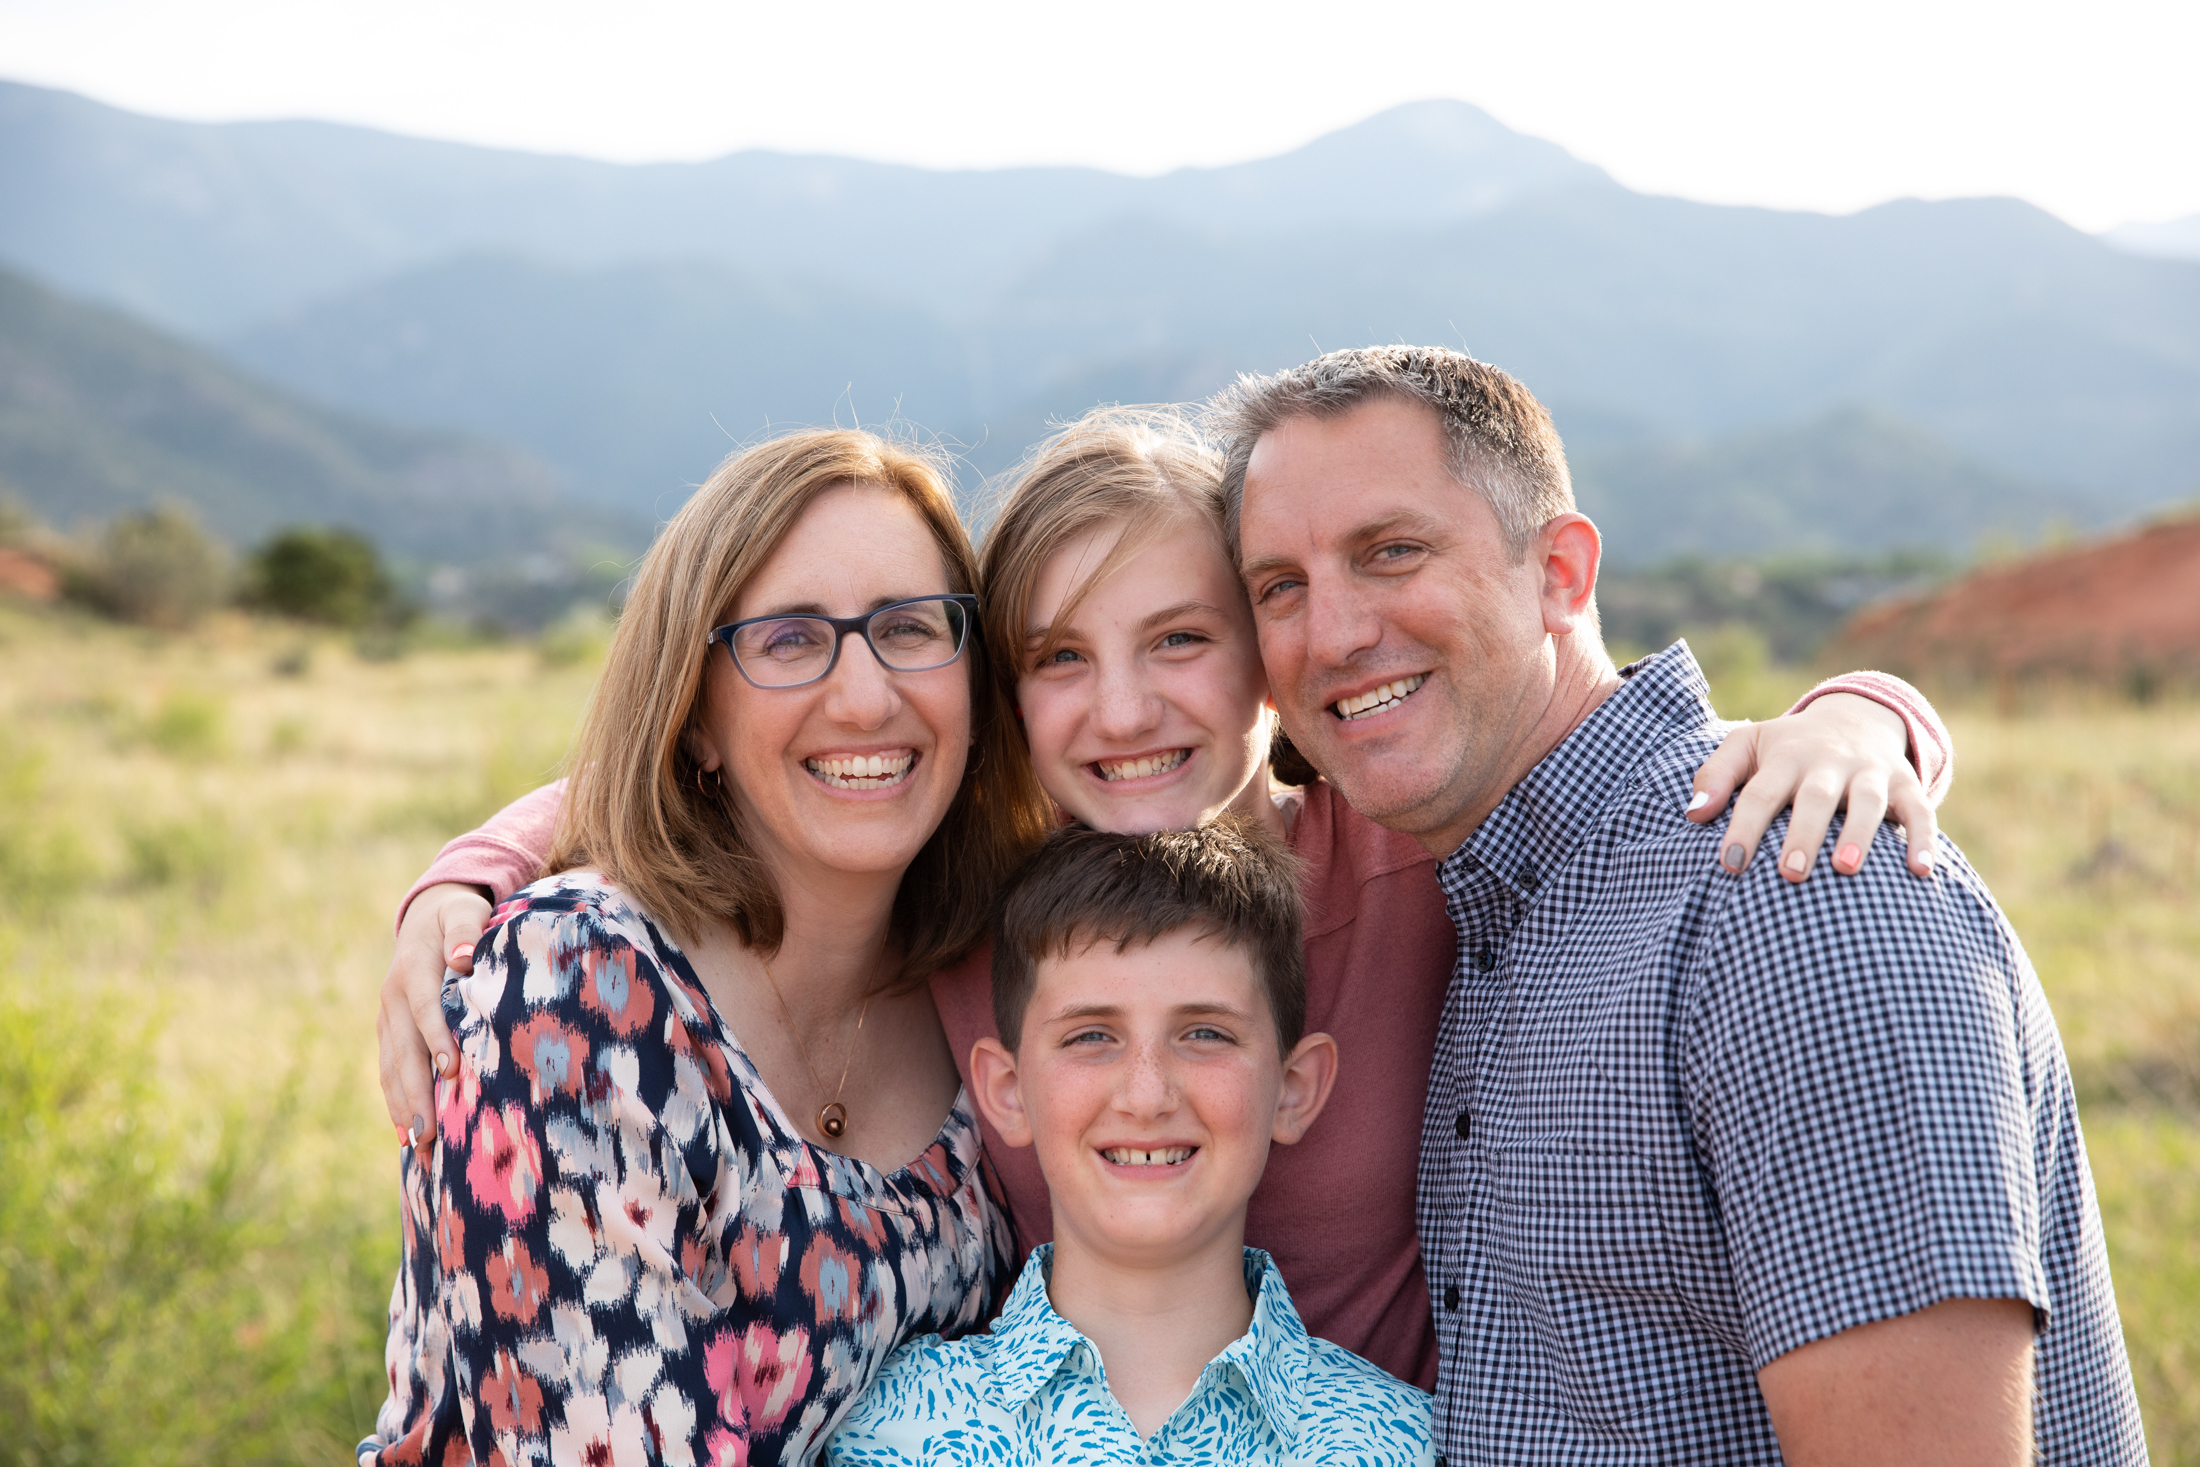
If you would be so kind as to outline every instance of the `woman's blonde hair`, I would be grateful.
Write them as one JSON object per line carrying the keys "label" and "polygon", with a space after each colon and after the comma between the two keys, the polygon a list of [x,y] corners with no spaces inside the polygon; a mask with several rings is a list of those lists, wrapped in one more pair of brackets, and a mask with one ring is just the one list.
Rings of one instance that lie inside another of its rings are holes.
{"label": "woman's blonde hair", "polygon": [[[984,542],[981,577],[986,590],[981,615],[1002,697],[1013,705],[1019,678],[1047,654],[1086,597],[1116,569],[1187,522],[1213,535],[1217,554],[1230,559],[1224,528],[1223,457],[1186,413],[1171,407],[1105,407],[1086,414],[1034,448],[1011,482]],[[1029,645],[1031,603],[1039,576],[1049,559],[1075,539],[1103,526],[1121,530],[1109,552],[1069,594],[1041,645]],[[1271,748],[1272,766],[1285,782],[1303,785],[1315,775],[1276,729]]]}
{"label": "woman's blonde hair", "polygon": [[[728,920],[744,944],[770,954],[784,939],[784,914],[773,875],[742,834],[729,799],[702,771],[688,744],[704,722],[704,660],[725,654],[705,641],[814,500],[833,487],[855,483],[899,492],[919,512],[939,548],[951,593],[976,590],[976,559],[940,470],[925,451],[854,429],[796,432],[728,457],[659,535],[638,572],[570,757],[570,783],[545,871],[590,867],[618,884],[683,940],[692,940],[710,917]],[[998,688],[981,629],[963,653],[971,689],[973,745],[965,778],[945,818],[904,873],[892,913],[899,960],[893,986],[905,986],[960,958],[981,940],[995,889],[1048,828],[1047,811]]]}

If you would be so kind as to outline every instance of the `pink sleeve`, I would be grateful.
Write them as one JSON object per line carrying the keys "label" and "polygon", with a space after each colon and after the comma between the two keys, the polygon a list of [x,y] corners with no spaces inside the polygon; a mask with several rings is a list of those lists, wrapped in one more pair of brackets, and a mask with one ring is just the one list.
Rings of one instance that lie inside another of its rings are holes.
{"label": "pink sleeve", "polygon": [[1830,693],[1849,693],[1869,699],[1894,711],[1903,719],[1908,731],[1909,755],[1924,785],[1928,800],[1937,808],[1952,785],[1955,755],[1951,734],[1929,700],[1912,685],[1890,674],[1873,671],[1855,671],[1829,678],[1805,693],[1788,712],[1799,713],[1820,696]]}
{"label": "pink sleeve", "polygon": [[482,827],[451,840],[406,894],[396,915],[400,928],[411,901],[429,886],[444,883],[461,883],[489,888],[494,902],[500,902],[535,879],[551,846],[566,784],[560,780],[522,796],[491,817]]}

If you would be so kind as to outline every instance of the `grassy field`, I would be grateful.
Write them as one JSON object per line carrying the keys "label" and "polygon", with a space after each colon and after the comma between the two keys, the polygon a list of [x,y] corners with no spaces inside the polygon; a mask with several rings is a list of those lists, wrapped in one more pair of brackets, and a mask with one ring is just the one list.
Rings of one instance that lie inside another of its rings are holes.
{"label": "grassy field", "polygon": [[[395,1144],[376,1095],[371,1024],[395,898],[443,840],[546,776],[562,751],[594,670],[587,640],[362,660],[345,642],[227,620],[179,638],[0,606],[0,1167],[0,1464],[341,1461],[380,1403],[383,1314],[395,1255]],[[1944,820],[2002,895],[2055,1003],[2085,1100],[2088,1140],[2156,1461],[2200,1463],[2200,1065],[2200,713],[2187,706],[1956,714],[1959,780]],[[1723,700],[1747,712],[1777,709],[1805,680],[1754,661],[1745,650],[1720,662]]]}

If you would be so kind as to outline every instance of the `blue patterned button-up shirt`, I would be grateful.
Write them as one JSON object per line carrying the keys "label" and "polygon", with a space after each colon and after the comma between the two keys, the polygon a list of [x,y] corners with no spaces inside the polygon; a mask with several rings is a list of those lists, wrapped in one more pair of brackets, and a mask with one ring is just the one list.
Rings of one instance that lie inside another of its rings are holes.
{"label": "blue patterned button-up shirt", "polygon": [[[1780,1454],[1754,1373],[1795,1347],[1954,1297],[2027,1299],[2037,1310],[2035,1429],[2042,1462],[2143,1462],[2145,1452],[2066,1060],[2043,992],[2014,934],[1961,854],[1943,840],[1935,880],[1911,876],[1893,839],[1876,843],[1861,873],[1788,884],[1764,858],[1736,878],[1715,866],[1724,827],[1683,820],[1693,772],[1722,733],[1685,645],[1643,662],[1438,868],[1460,944],[1424,1122],[1419,1200],[1422,1247],[1439,1332],[1438,1442],[1452,1463],[1779,1462]],[[1784,819],[1763,846],[1779,850]]]}
{"label": "blue patterned button-up shirt", "polygon": [[1053,1309],[1046,1290],[1053,1244],[1035,1249],[991,1333],[948,1342],[935,1335],[902,1346],[827,1445],[833,1467],[872,1467],[876,1464],[1154,1464],[1333,1464],[1337,1467],[1395,1467],[1432,1463],[1429,1396],[1332,1343],[1308,1336],[1267,1253],[1246,1249],[1246,1282],[1255,1306],[1250,1328],[1204,1368],[1190,1396],[1149,1439],[1142,1440],[1108,1387],[1095,1345]]}

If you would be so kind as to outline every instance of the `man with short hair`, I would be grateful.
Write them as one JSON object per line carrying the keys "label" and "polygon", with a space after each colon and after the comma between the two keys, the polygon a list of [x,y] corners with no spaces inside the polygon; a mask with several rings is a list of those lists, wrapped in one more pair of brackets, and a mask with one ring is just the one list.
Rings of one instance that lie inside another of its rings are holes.
{"label": "man with short hair", "polygon": [[[1704,681],[1684,645],[1615,670],[1596,630],[1599,532],[1575,510],[1559,437],[1533,395],[1506,374],[1448,350],[1384,348],[1340,352],[1223,394],[1214,419],[1229,441],[1230,522],[1285,731],[1356,808],[1432,850],[1460,942],[1424,1119],[1418,1216],[1442,1355],[1436,1409],[1439,1445],[1454,1461],[2137,1462],[2145,1455],[2066,1059],[2037,977],[1981,881],[1949,843],[1918,881],[1881,845],[1863,858],[1846,831],[1826,843],[1845,880],[1800,885],[1721,850],[1721,824],[1689,822],[1690,775],[1719,737]],[[1796,875],[1814,853],[1795,849],[1781,860]]]}

